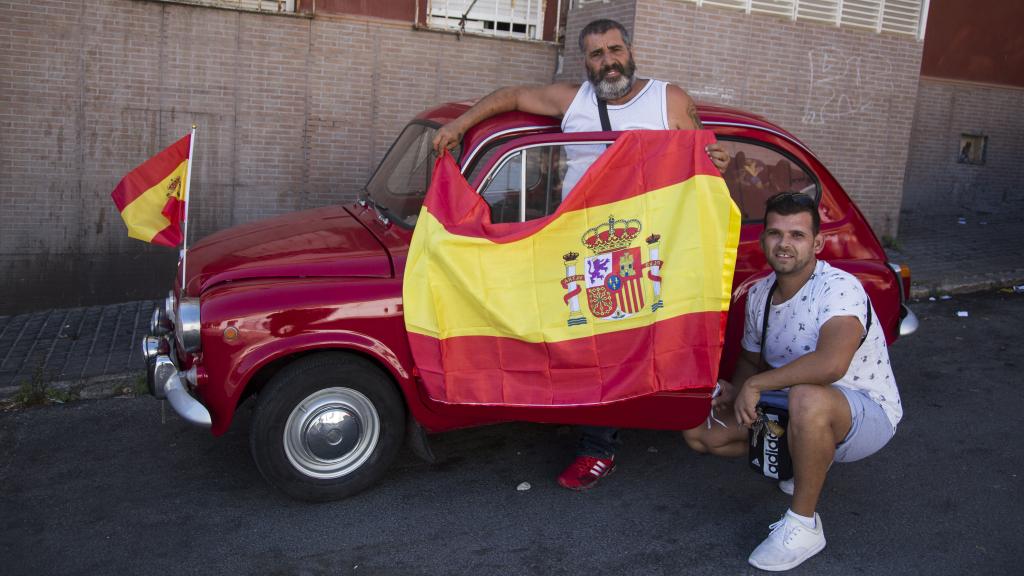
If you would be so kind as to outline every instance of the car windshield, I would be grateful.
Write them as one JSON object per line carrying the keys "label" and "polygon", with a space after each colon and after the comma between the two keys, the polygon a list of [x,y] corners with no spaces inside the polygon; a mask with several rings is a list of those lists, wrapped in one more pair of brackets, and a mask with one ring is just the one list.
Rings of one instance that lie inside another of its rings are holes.
{"label": "car windshield", "polygon": [[[430,182],[436,156],[432,149],[432,141],[437,129],[433,126],[419,123],[411,123],[401,133],[367,185],[366,190],[371,201],[392,220],[410,226],[414,226]],[[458,158],[459,149],[452,152]]]}

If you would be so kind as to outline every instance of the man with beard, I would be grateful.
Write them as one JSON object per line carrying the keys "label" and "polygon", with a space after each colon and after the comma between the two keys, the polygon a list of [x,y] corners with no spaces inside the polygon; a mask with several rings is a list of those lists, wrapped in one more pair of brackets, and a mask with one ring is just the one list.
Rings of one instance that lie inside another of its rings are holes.
{"label": "man with beard", "polygon": [[[589,81],[582,84],[558,83],[542,86],[504,87],[486,96],[455,120],[440,128],[433,141],[435,152],[455,148],[468,128],[496,114],[515,110],[562,118],[562,132],[602,131],[598,100],[606,101],[609,122],[612,130],[655,129],[693,130],[703,128],[693,101],[683,89],[663,81],[637,77],[628,31],[617,21],[602,19],[587,24],[580,32],[579,43]],[[559,485],[574,490],[585,490],[615,470],[614,454],[618,441],[618,429],[602,427],[584,427],[576,458],[558,477]],[[562,184],[562,198],[567,196],[586,170],[604,150],[603,145],[566,146],[567,168]],[[719,144],[708,146],[707,152],[718,169],[724,172],[730,157]]]}
{"label": "man with beard", "polygon": [[811,196],[789,192],[773,196],[767,201],[761,245],[773,273],[752,286],[748,294],[741,354],[731,381],[720,380],[721,392],[712,402],[713,423],[686,431],[683,437],[694,451],[735,458],[748,454],[748,430],[758,419],[757,406],[761,397],[788,397],[789,420],[782,441],[787,441],[793,465],[794,479],[779,482],[780,489],[793,497],[790,508],[771,528],[771,534],[750,554],[749,563],[764,570],[779,571],[791,569],[825,548],[825,538],[816,506],[831,462],[853,462],[877,452],[891,439],[903,412],[887,351],[885,336],[861,283],[854,276],[815,258],[823,247],[818,208]]}

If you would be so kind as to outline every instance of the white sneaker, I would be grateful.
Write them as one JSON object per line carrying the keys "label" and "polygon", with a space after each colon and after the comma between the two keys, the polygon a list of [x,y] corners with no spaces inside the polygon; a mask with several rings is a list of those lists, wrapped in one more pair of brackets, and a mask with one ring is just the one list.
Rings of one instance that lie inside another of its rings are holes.
{"label": "white sneaker", "polygon": [[771,533],[750,555],[748,562],[757,568],[768,571],[785,571],[795,567],[824,549],[826,542],[823,532],[820,516],[815,512],[816,529],[808,527],[787,512],[781,519],[770,526]]}
{"label": "white sneaker", "polygon": [[778,488],[784,493],[790,496],[794,495],[794,478],[783,480],[778,481]]}

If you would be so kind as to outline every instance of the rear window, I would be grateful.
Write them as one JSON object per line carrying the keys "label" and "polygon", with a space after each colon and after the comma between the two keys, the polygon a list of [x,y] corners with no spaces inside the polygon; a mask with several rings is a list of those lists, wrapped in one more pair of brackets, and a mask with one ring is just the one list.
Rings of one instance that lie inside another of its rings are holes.
{"label": "rear window", "polygon": [[818,182],[809,170],[795,159],[769,146],[749,141],[720,138],[719,142],[730,155],[731,161],[723,176],[733,199],[740,209],[744,220],[762,221],[767,199],[776,194],[784,192],[802,192],[818,200]]}

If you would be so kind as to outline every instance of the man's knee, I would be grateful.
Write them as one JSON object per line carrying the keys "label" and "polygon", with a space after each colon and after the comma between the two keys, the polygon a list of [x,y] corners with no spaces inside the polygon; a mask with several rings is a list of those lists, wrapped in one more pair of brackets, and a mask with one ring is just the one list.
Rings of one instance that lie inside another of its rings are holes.
{"label": "man's knee", "polygon": [[814,430],[825,428],[832,428],[838,435],[841,431],[849,429],[850,421],[850,405],[839,388],[832,386],[824,386],[813,384],[801,384],[790,388],[790,424],[798,432],[803,429]]}
{"label": "man's knee", "polygon": [[789,392],[789,422],[799,427],[819,427],[829,425],[832,418],[833,404],[834,400],[830,388],[817,385],[798,385],[791,388]]}

